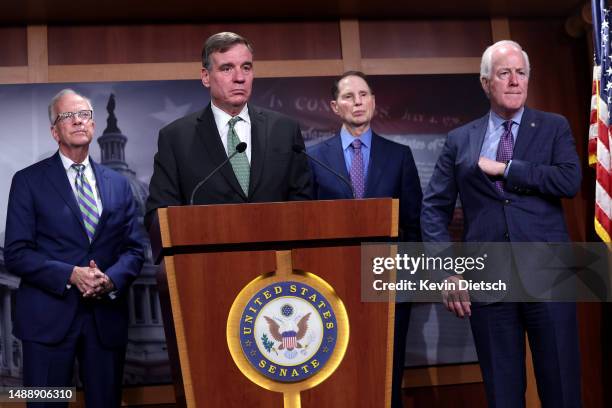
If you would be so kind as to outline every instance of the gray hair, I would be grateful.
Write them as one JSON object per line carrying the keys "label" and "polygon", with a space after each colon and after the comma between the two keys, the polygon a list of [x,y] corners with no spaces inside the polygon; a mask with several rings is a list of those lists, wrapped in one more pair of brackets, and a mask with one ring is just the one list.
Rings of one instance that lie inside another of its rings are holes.
{"label": "gray hair", "polygon": [[244,44],[252,54],[253,52],[253,48],[250,42],[244,37],[232,32],[220,32],[209,37],[206,41],[202,50],[202,63],[203,67],[209,70],[211,67],[211,61],[210,56],[215,52],[225,52],[236,44]]}
{"label": "gray hair", "polygon": [[527,75],[529,78],[530,72],[530,64],[529,59],[527,54],[517,42],[509,40],[502,40],[493,44],[486,49],[482,55],[480,71],[480,79],[490,79],[491,75],[492,63],[492,56],[494,51],[499,48],[503,46],[509,46],[521,51],[525,62]]}
{"label": "gray hair", "polygon": [[53,125],[55,121],[57,115],[56,106],[57,102],[65,95],[75,95],[80,97],[86,101],[90,108],[93,112],[92,104],[90,99],[69,88],[65,88],[58,92],[51,100],[48,106],[48,114],[51,125]]}

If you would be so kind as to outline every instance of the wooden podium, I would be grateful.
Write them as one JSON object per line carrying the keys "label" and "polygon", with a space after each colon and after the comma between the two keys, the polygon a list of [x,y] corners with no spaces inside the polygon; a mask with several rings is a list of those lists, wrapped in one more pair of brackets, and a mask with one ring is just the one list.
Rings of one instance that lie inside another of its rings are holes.
{"label": "wooden podium", "polygon": [[329,283],[344,303],[349,317],[350,336],[346,355],[334,374],[316,387],[301,393],[302,408],[373,407],[390,407],[394,308],[392,303],[361,303],[361,242],[385,240],[397,236],[398,216],[398,201],[389,199],[323,201],[171,207],[158,210],[158,223],[150,230],[154,256],[162,264],[158,278],[167,342],[173,369],[177,406],[199,407],[283,407],[283,395],[259,387],[242,374],[231,358],[226,339],[226,327],[229,310],[238,293],[251,281],[260,275],[277,270],[278,251],[289,251],[292,268],[314,273]]}

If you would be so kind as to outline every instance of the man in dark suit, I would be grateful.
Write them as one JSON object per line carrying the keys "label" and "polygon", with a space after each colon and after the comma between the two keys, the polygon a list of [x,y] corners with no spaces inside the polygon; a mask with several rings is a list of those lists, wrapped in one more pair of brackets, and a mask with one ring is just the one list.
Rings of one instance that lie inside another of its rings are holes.
{"label": "man in dark suit", "polygon": [[[567,120],[559,115],[538,111],[525,107],[530,69],[528,57],[517,42],[501,41],[489,47],[483,54],[481,66],[481,84],[490,102],[491,110],[487,115],[450,132],[425,194],[421,223],[424,241],[450,242],[447,227],[452,217],[456,199],[460,195],[465,219],[464,240],[472,242],[557,242],[569,240],[560,199],[573,197],[578,191],[581,180],[580,164]],[[527,332],[532,352],[539,395],[544,407],[577,407],[581,405],[580,388],[580,368],[575,303],[516,303],[499,301],[471,304],[468,292],[456,290],[443,293],[446,307],[460,317],[471,316],[471,325],[490,407],[520,407],[525,405],[525,332]],[[522,260],[513,258],[509,252],[507,263],[519,269],[511,285],[518,281],[527,290],[531,284],[521,269]],[[451,282],[458,282],[459,277],[446,278]]]}
{"label": "man in dark suit", "polygon": [[[313,161],[311,163],[315,199],[379,198],[384,197],[400,198],[400,238],[404,241],[420,241],[420,227],[419,220],[422,195],[418,173],[410,148],[383,138],[373,132],[370,125],[375,109],[375,98],[364,74],[358,71],[350,71],[345,73],[334,82],[332,93],[331,110],[342,119],[342,127],[338,135],[309,149],[311,155],[333,169],[350,183],[345,183],[336,175]],[[410,302],[396,303],[396,313],[394,347],[392,393],[392,407],[402,407],[401,383],[403,375],[407,332],[410,313]]]}
{"label": "man in dark suit", "polygon": [[158,142],[158,150],[154,162],[154,171],[150,184],[145,223],[150,226],[154,210],[160,207],[189,204],[191,195],[196,185],[206,177],[235,151],[238,143],[243,142],[247,144],[246,151],[238,154],[207,181],[195,195],[194,204],[238,203],[306,200],[311,198],[311,178],[306,157],[291,150],[294,144],[305,146],[298,123],[282,115],[247,104],[251,94],[253,78],[253,62],[252,45],[244,38],[234,33],[222,32],[208,38],[203,48],[201,77],[203,85],[210,90],[211,102],[205,109],[179,119],[160,130]]}
{"label": "man in dark suit", "polygon": [[136,206],[128,181],[117,173],[94,162],[89,156],[89,147],[94,131],[93,110],[89,101],[71,90],[63,90],[54,97],[49,106],[50,131],[60,147],[57,153],[16,173],[13,179],[9,197],[5,243],[5,261],[8,271],[22,278],[16,299],[13,331],[23,344],[23,386],[71,386],[75,355],[79,362],[87,407],[120,407],[122,374],[127,338],[128,315],[127,298],[129,286],[140,272],[144,258],[144,250],[137,238],[137,221]]}

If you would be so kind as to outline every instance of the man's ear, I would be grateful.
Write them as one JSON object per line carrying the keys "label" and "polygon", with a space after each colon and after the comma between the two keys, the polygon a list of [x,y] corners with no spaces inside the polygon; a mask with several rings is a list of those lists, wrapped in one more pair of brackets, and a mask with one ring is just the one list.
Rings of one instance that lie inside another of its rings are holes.
{"label": "man's ear", "polygon": [[203,85],[208,88],[210,87],[210,80],[209,73],[208,69],[204,68],[202,68],[201,71],[201,80]]}
{"label": "man's ear", "polygon": [[489,79],[484,77],[481,77],[480,80],[483,90],[487,96],[488,98],[490,93],[489,90]]}
{"label": "man's ear", "polygon": [[331,100],[333,101],[330,101],[330,106],[333,112],[337,115],[339,114],[338,105],[336,101],[335,100]]}
{"label": "man's ear", "polygon": [[57,130],[55,125],[52,125],[50,128],[53,139],[59,144],[59,134],[58,136]]}

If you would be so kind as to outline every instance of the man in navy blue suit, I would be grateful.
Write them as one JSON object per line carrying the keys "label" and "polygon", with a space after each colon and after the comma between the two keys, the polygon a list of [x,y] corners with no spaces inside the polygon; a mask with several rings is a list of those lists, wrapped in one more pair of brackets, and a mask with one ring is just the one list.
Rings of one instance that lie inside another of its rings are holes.
{"label": "man in navy blue suit", "polygon": [[74,362],[78,358],[87,407],[120,407],[122,375],[128,327],[127,293],[130,285],[140,272],[144,257],[144,250],[137,238],[137,209],[129,184],[123,176],[94,162],[89,156],[89,148],[94,132],[93,110],[90,101],[72,90],[67,89],[58,93],[49,104],[51,134],[59,146],[57,153],[16,173],[13,178],[9,198],[5,243],[5,261],[8,271],[22,278],[16,297],[13,331],[23,344],[23,385],[29,387],[71,386]]}
{"label": "man in navy blue suit", "polygon": [[[480,78],[482,86],[490,102],[490,112],[483,117],[450,132],[425,194],[421,221],[424,241],[450,242],[447,226],[451,220],[457,196],[461,196],[465,223],[464,240],[470,242],[560,242],[569,241],[561,203],[561,198],[571,198],[577,193],[581,180],[580,164],[568,121],[560,115],[538,111],[525,107],[530,70],[528,57],[519,44],[511,41],[500,41],[487,48],[482,57]],[[448,310],[460,317],[469,316],[485,386],[488,403],[492,407],[521,407],[525,405],[525,331],[532,351],[538,391],[543,407],[581,407],[580,384],[580,366],[575,303],[523,303],[496,301],[471,303],[468,292],[462,291],[444,292],[443,301]],[[508,253],[508,263],[518,269],[512,284],[518,281],[527,291],[533,283],[528,271],[521,267],[525,260],[513,259]],[[448,280],[455,283],[459,278],[451,275]]]}
{"label": "man in navy blue suit", "polygon": [[[348,71],[341,76],[333,83],[332,92],[331,110],[342,119],[342,127],[338,135],[309,149],[311,155],[332,168],[349,182],[345,183],[336,175],[313,161],[310,162],[313,175],[314,199],[336,199],[392,197],[400,199],[400,211],[399,218],[400,238],[404,241],[420,241],[420,227],[419,220],[422,196],[419,178],[414,160],[410,148],[383,138],[373,132],[370,125],[375,109],[375,97],[365,75],[358,71]],[[396,305],[392,392],[392,404],[393,408],[402,406],[401,382],[403,374],[407,331],[410,317],[410,302],[401,302]]]}

